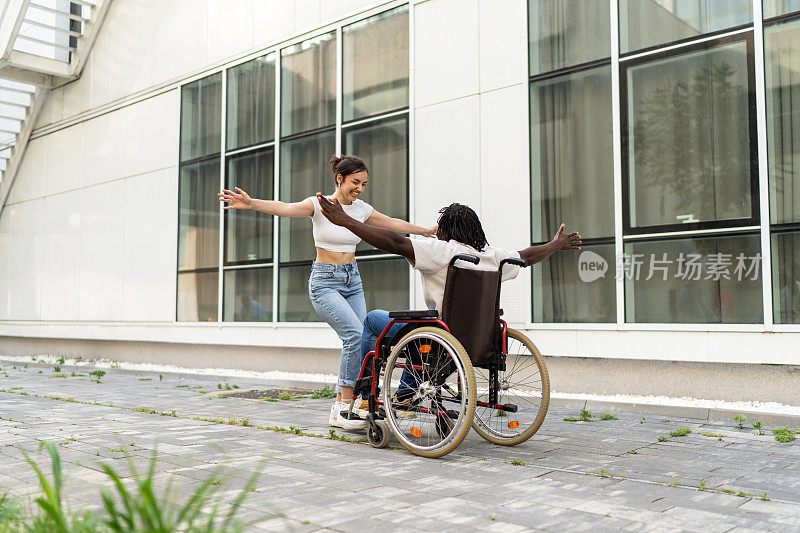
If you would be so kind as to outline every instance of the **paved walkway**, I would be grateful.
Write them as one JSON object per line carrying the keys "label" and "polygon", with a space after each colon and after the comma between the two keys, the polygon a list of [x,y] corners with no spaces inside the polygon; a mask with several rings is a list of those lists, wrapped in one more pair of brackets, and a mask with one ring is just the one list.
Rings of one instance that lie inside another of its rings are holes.
{"label": "paved walkway", "polygon": [[[68,503],[74,508],[98,506],[100,488],[108,483],[98,466],[102,460],[127,472],[127,456],[143,468],[157,446],[159,459],[157,482],[163,488],[170,479],[185,492],[192,491],[209,472],[221,466],[231,468],[233,485],[241,484],[265,457],[269,460],[255,490],[245,502],[242,518],[251,519],[278,509],[287,515],[264,522],[254,530],[279,531],[414,531],[621,530],[644,531],[665,529],[710,532],[757,530],[800,531],[800,440],[783,444],[775,441],[769,427],[763,437],[730,424],[615,413],[617,420],[602,420],[597,412],[591,422],[566,422],[577,411],[552,408],[541,430],[528,442],[512,448],[490,445],[473,432],[455,452],[436,460],[419,458],[400,448],[376,450],[365,444],[330,439],[327,419],[331,400],[310,399],[268,401],[218,397],[218,393],[268,388],[262,381],[227,383],[207,377],[181,377],[111,369],[96,384],[83,374],[93,369],[62,367],[57,374],[52,365],[0,362],[0,488],[20,497],[38,493],[38,483],[19,450],[26,450],[45,464],[45,457],[36,453],[39,440],[56,442],[66,467]],[[669,437],[670,431],[686,426],[693,432],[683,437]],[[357,440],[364,433],[337,433]]]}

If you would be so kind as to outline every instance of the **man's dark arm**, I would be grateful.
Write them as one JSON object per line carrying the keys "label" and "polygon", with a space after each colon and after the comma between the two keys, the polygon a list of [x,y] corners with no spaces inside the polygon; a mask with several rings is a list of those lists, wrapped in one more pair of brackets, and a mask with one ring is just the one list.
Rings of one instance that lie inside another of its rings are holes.
{"label": "man's dark arm", "polygon": [[390,230],[376,227],[358,221],[346,214],[338,203],[332,203],[318,192],[317,196],[323,215],[333,223],[346,228],[369,244],[381,250],[404,257],[413,263],[415,259],[413,247],[410,239],[402,236]]}
{"label": "man's dark arm", "polygon": [[535,264],[545,259],[558,250],[580,249],[582,243],[580,235],[576,232],[565,235],[562,233],[566,226],[562,224],[553,239],[549,242],[545,244],[531,246],[519,251],[521,259],[525,261],[527,265]]}

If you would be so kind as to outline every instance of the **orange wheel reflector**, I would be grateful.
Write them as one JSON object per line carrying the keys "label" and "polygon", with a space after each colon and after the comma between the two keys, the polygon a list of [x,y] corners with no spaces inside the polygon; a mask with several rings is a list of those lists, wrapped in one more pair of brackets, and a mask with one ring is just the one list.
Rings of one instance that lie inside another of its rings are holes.
{"label": "orange wheel reflector", "polygon": [[422,433],[420,429],[416,427],[412,427],[410,431],[413,436],[418,438],[422,436]]}
{"label": "orange wheel reflector", "polygon": [[425,345],[421,345],[419,349],[420,353],[426,354],[430,352],[432,348],[431,345],[427,344],[423,344]]}
{"label": "orange wheel reflector", "polygon": [[519,422],[517,421],[512,421],[507,424],[508,428],[513,429],[515,429],[519,427]]}

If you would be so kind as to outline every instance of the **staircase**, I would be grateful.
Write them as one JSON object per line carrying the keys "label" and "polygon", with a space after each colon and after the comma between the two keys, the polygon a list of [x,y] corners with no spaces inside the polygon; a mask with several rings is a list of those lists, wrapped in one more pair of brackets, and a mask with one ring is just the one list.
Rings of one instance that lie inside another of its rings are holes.
{"label": "staircase", "polygon": [[0,97],[0,214],[4,205],[38,116],[49,90],[75,80],[81,73],[112,0],[0,0]]}

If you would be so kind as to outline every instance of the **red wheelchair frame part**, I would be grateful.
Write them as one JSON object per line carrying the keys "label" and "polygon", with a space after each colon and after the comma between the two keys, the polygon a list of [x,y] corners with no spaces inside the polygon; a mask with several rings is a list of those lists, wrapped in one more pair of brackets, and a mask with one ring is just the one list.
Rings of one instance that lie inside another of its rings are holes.
{"label": "red wheelchair frame part", "polygon": [[[379,349],[381,343],[392,326],[397,323],[435,324],[449,333],[450,330],[446,323],[440,319],[434,319],[392,319],[387,325],[376,340],[375,349],[367,353],[362,364],[357,380],[362,379],[368,364],[371,364],[371,387],[370,394],[375,397],[376,405],[383,405],[383,403],[377,396],[377,390],[379,378],[375,364],[375,355]],[[505,355],[507,352],[507,324],[504,320],[500,319],[501,331],[501,353]],[[476,402],[477,405],[483,407],[490,407],[505,410],[503,404],[490,405],[485,402]],[[427,412],[428,408],[418,408],[422,412]]]}

